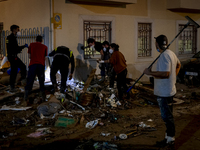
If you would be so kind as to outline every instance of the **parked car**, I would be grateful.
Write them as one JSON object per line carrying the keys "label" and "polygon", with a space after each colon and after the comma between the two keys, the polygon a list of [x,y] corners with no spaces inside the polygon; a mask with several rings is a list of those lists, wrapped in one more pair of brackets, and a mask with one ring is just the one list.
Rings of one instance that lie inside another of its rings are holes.
{"label": "parked car", "polygon": [[189,86],[192,85],[196,86],[200,85],[200,51],[197,53],[191,58],[185,61],[181,61],[181,65],[182,65],[177,79],[179,83],[180,82],[183,83]]}

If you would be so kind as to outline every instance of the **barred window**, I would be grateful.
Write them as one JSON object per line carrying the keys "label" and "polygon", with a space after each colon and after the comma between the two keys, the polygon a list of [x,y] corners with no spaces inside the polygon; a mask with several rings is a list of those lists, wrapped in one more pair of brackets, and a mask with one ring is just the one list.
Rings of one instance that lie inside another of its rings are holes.
{"label": "barred window", "polygon": [[[86,47],[88,46],[87,41],[88,38],[92,38],[95,39],[96,42],[100,42],[103,43],[105,41],[111,42],[111,22],[102,22],[88,21],[84,21],[84,46]],[[98,58],[98,57],[100,54],[100,53],[96,51],[92,51],[90,48],[86,48],[84,51],[84,57],[85,59]]]}
{"label": "barred window", "polygon": [[3,56],[3,42],[2,44],[3,40],[2,37],[3,39],[2,35],[3,25],[3,23],[0,22],[0,60]]}
{"label": "barred window", "polygon": [[152,54],[152,47],[151,43],[152,39],[151,40],[152,32],[152,24],[150,23],[138,23],[138,57],[150,57]]}
{"label": "barred window", "polygon": [[[182,54],[195,54],[197,51],[197,29],[194,25],[190,25],[185,29],[184,30],[181,34],[180,34],[178,42],[179,46],[179,52],[180,56]],[[184,29],[184,25],[180,24],[179,25],[179,32],[183,27]]]}

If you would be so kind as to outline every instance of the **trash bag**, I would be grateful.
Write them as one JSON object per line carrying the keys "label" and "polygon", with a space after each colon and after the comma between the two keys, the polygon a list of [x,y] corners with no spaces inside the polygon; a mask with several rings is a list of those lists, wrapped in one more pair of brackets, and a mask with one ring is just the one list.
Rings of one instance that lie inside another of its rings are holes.
{"label": "trash bag", "polygon": [[56,113],[57,112],[59,112],[62,108],[60,104],[58,103],[48,103],[40,105],[37,107],[37,108],[39,116],[41,116],[41,114],[44,116],[49,116]]}

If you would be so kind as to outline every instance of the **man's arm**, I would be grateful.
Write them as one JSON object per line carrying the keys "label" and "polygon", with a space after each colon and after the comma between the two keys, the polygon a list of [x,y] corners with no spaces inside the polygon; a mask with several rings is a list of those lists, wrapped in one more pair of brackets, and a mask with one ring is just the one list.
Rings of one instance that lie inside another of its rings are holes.
{"label": "man's arm", "polygon": [[159,71],[151,71],[151,67],[150,69],[146,68],[143,73],[147,75],[150,75],[156,78],[165,79],[169,78],[169,76],[170,72],[169,72],[165,71],[167,72],[161,71],[163,72]]}
{"label": "man's arm", "polygon": [[74,57],[73,53],[71,59],[70,57],[71,67],[71,72],[69,76],[69,80],[73,79],[72,78],[72,77],[74,70],[75,63],[74,62]]}
{"label": "man's arm", "polygon": [[178,61],[176,68],[176,76],[177,76],[179,72],[181,67],[181,63],[179,62]]}
{"label": "man's arm", "polygon": [[50,57],[55,55],[56,53],[56,51],[54,50],[50,53],[49,54]]}

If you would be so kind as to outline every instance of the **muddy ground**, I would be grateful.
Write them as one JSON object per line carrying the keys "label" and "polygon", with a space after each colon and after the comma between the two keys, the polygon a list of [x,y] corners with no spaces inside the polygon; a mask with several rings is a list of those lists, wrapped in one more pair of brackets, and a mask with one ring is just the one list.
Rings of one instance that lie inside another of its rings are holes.
{"label": "muddy ground", "polygon": [[[1,111],[0,114],[1,121],[0,122],[0,149],[46,149],[50,150],[57,149],[78,149],[76,150],[85,149],[94,149],[93,144],[97,142],[101,143],[106,142],[110,144],[115,144],[119,147],[116,149],[167,149],[165,148],[159,148],[154,146],[155,142],[164,138],[165,126],[161,118],[159,108],[151,93],[152,90],[148,91],[143,90],[143,91],[136,95],[128,101],[128,105],[127,107],[123,101],[122,105],[117,108],[105,107],[102,104],[100,108],[94,104],[89,107],[85,107],[89,112],[80,114],[81,109],[77,107],[69,107],[70,111],[74,110],[79,111],[79,114],[72,113],[74,117],[70,117],[65,114],[59,114],[53,119],[41,119],[37,112],[38,103],[31,104],[32,108],[25,111]],[[188,87],[182,84],[177,84],[177,93],[176,98],[184,101],[184,103],[174,105],[174,115],[176,130],[176,136],[175,149],[180,150],[196,150],[200,149],[200,91],[199,87]],[[76,123],[67,127],[55,127],[55,123],[59,115],[75,119]],[[18,97],[21,102],[23,99],[23,92],[9,97],[2,99],[0,103],[0,108],[4,105],[15,105],[15,98]],[[30,133],[34,133],[39,128],[43,128],[48,126],[52,132],[38,138],[27,137]],[[87,129],[85,126],[87,122],[98,118],[101,118],[98,125],[92,129]],[[12,121],[17,118],[24,118],[30,121],[25,125],[20,124],[14,125]],[[127,137],[129,138],[123,140],[119,138],[119,134],[125,133],[126,134],[133,132],[134,130],[135,133]],[[32,101],[39,97],[37,90],[32,93]],[[150,127],[141,127],[138,125],[142,122]],[[111,133],[107,136],[102,136],[101,133]],[[46,94],[50,93],[47,89]]]}

